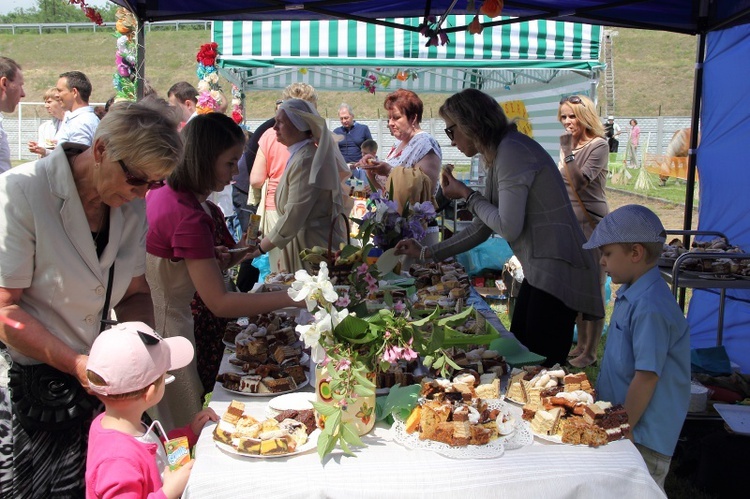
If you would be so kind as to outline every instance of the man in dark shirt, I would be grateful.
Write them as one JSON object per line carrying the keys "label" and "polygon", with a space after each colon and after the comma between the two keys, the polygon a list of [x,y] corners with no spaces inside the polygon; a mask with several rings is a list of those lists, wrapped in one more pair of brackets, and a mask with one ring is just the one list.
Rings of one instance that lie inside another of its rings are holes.
{"label": "man in dark shirt", "polygon": [[342,125],[334,130],[335,134],[342,136],[341,140],[338,143],[339,148],[345,160],[349,163],[354,163],[359,161],[362,156],[360,147],[363,142],[368,139],[372,139],[371,133],[367,125],[354,122],[354,115],[351,107],[345,103],[341,103],[339,110],[339,117]]}

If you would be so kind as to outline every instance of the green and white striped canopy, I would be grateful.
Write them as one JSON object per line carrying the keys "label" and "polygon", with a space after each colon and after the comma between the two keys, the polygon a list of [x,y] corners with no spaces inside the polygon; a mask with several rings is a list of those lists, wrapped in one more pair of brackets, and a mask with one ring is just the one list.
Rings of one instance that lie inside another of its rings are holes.
{"label": "green and white striped canopy", "polygon": [[[367,76],[374,73],[383,87],[396,86],[419,91],[453,92],[469,87],[488,89],[501,88],[520,83],[549,82],[564,69],[589,73],[600,67],[599,50],[602,27],[555,21],[530,21],[486,28],[477,36],[464,31],[449,34],[450,43],[444,46],[425,47],[426,38],[417,32],[352,21],[332,20],[325,21],[214,21],[213,36],[219,47],[218,65],[226,69],[232,68],[243,86],[258,89],[282,88],[293,81],[307,81],[317,88],[342,90],[359,88]],[[473,16],[447,16],[444,27],[469,23]],[[400,18],[387,21],[416,27],[421,23],[420,18]],[[409,77],[400,82],[395,76],[404,77],[404,71]]]}

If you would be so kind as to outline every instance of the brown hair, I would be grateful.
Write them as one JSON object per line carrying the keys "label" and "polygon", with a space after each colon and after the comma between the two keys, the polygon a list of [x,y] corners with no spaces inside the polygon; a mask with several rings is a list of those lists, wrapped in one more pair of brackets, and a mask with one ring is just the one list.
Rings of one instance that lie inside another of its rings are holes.
{"label": "brown hair", "polygon": [[387,95],[384,104],[384,109],[390,110],[396,107],[411,121],[415,118],[417,123],[421,123],[423,114],[423,103],[416,93],[412,91],[404,89],[399,89]]}
{"label": "brown hair", "polygon": [[216,174],[214,166],[220,154],[238,144],[244,144],[245,136],[241,128],[229,117],[220,113],[213,112],[196,116],[187,123],[181,133],[185,147],[184,158],[169,176],[167,182],[175,191],[187,191],[199,194],[209,194],[216,183]]}

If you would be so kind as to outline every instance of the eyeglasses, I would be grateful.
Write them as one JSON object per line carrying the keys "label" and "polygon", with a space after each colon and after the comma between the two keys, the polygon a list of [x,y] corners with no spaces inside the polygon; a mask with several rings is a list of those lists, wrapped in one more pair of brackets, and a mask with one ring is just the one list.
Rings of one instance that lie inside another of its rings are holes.
{"label": "eyeglasses", "polygon": [[138,187],[146,185],[148,189],[151,189],[164,186],[165,182],[164,180],[151,181],[134,176],[129,170],[126,165],[122,160],[117,160],[121,167],[124,174],[126,178],[126,182],[130,185]]}
{"label": "eyeglasses", "polygon": [[580,97],[576,95],[571,95],[573,96],[564,97],[560,100],[560,104],[563,104],[567,102],[574,104],[579,104],[585,107],[585,105]]}
{"label": "eyeglasses", "polygon": [[444,129],[444,131],[448,138],[452,141],[454,138],[454,130],[453,130],[457,125],[458,124],[454,124],[449,127]]}

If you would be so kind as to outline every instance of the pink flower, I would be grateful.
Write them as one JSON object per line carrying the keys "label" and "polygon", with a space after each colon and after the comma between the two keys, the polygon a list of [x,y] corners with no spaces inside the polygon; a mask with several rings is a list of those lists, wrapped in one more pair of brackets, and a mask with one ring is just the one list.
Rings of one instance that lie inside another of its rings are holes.
{"label": "pink flower", "polygon": [[372,274],[366,273],[368,274],[365,274],[364,278],[368,285],[371,286],[375,285],[377,290],[377,278],[375,278]]}
{"label": "pink flower", "polygon": [[349,295],[345,293],[345,294],[340,297],[334,304],[336,307],[340,308],[344,308],[348,306],[351,302]]}
{"label": "pink flower", "polygon": [[[403,349],[403,351],[402,358],[407,361],[415,360],[418,356],[418,355],[410,346]],[[410,339],[409,344],[411,345],[412,341]]]}
{"label": "pink flower", "polygon": [[363,264],[358,267],[357,266],[357,271],[358,277],[367,273],[369,269],[369,267],[367,263],[361,263]]}
{"label": "pink flower", "polygon": [[404,312],[406,308],[405,304],[401,301],[399,299],[394,305],[394,311],[398,313],[402,313]]}
{"label": "pink flower", "polygon": [[388,330],[386,330],[384,334],[384,338],[387,339],[389,339],[391,336],[391,332]]}
{"label": "pink flower", "polygon": [[349,369],[351,365],[351,361],[348,359],[342,359],[337,363],[336,367],[336,371],[343,371]]}

